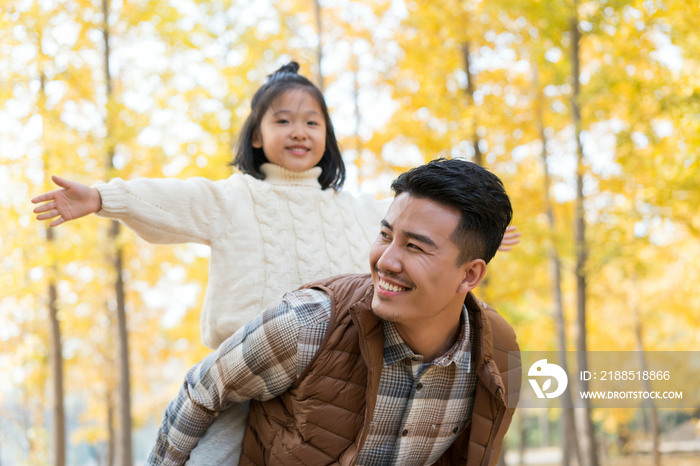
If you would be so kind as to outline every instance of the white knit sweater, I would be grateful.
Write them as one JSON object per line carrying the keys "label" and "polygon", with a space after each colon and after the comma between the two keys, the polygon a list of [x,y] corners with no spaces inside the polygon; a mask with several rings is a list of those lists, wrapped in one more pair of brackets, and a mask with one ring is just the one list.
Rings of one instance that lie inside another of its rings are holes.
{"label": "white knit sweater", "polygon": [[203,344],[213,349],[268,306],[276,302],[285,292],[292,291],[307,282],[343,273],[369,272],[369,248],[379,232],[379,224],[389,206],[389,201],[378,201],[367,195],[357,197],[329,189],[321,190],[318,181],[321,171],[320,166],[301,172],[294,172],[273,164],[265,164],[260,168],[266,176],[264,182],[247,175],[235,174],[225,180],[213,181],[203,178],[192,178],[187,180],[142,178],[126,181],[118,178],[96,187],[102,198],[102,209],[97,215],[117,219],[149,242],[166,244],[192,242],[209,245],[211,249],[208,284],[200,321]]}

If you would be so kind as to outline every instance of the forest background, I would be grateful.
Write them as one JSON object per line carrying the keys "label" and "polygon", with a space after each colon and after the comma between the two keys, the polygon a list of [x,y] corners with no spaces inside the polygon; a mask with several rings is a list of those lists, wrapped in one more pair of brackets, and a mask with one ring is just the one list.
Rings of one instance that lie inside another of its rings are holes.
{"label": "forest background", "polygon": [[[92,216],[53,230],[33,219],[29,199],[52,188],[50,174],[90,184],[116,177],[228,177],[235,136],[249,111],[250,98],[267,75],[292,58],[325,91],[350,177],[345,189],[389,196],[389,183],[398,173],[437,157],[466,157],[499,174],[511,196],[522,243],[492,260],[492,272],[476,291],[514,325],[523,350],[700,351],[700,315],[697,259],[700,255],[700,40],[697,0],[523,0],[517,1],[247,0],[2,0],[0,10],[0,380],[0,465],[130,465],[144,462],[167,403],[175,395],[187,368],[209,352],[199,339],[199,315],[206,283],[209,248],[201,245],[154,246],[115,223]],[[505,462],[516,465],[528,448],[554,446],[556,463],[590,465],[609,464],[648,447],[636,464],[657,464],[678,458],[662,451],[664,435],[698,420],[699,409],[671,410],[642,409],[579,409],[575,420],[564,410],[522,410],[508,435]]]}

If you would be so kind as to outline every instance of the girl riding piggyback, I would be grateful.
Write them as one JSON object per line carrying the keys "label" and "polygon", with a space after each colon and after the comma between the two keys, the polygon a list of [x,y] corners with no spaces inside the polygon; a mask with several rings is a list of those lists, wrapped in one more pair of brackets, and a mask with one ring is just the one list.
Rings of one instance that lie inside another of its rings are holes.
{"label": "girl riding piggyback", "polygon": [[201,316],[202,342],[212,350],[281,296],[305,283],[343,273],[368,272],[369,247],[379,233],[379,225],[389,205],[370,196],[354,196],[340,191],[345,178],[345,169],[326,104],[320,90],[306,78],[297,74],[299,65],[293,62],[274,72],[252,98],[251,111],[239,135],[234,165],[242,171],[218,182],[203,178],[191,178],[186,180],[141,178],[127,181],[117,178],[108,183],[91,187],[54,176],[53,180],[61,189],[35,197],[32,202],[50,201],[34,209],[38,220],[54,218],[51,227],[92,213],[120,221],[148,242],[168,244],[192,242],[211,246],[209,279]]}

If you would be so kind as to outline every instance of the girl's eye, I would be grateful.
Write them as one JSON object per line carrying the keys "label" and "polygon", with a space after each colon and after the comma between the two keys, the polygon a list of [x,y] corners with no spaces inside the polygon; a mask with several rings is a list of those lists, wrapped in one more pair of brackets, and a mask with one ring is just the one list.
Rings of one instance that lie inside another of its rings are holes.
{"label": "girl's eye", "polygon": [[311,125],[319,126],[319,123],[314,121],[309,121],[308,124]]}
{"label": "girl's eye", "polygon": [[281,119],[276,122],[282,124],[288,123],[288,120],[282,119]]}

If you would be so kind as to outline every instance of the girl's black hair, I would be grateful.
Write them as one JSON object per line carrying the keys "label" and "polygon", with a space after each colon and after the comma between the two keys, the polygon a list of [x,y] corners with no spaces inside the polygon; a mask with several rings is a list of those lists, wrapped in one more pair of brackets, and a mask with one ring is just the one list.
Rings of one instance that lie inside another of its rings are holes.
{"label": "girl's black hair", "polygon": [[326,130],[325,152],[317,166],[323,168],[318,180],[323,190],[330,187],[336,190],[340,190],[345,180],[346,170],[337,141],[327,107],[321,91],[308,79],[298,74],[299,64],[295,62],[290,62],[268,76],[267,82],[260,87],[254,95],[251,104],[251,112],[244,124],[239,134],[236,145],[236,154],[232,164],[238,167],[242,172],[262,180],[265,176],[260,169],[261,165],[268,162],[262,148],[254,148],[252,142],[254,133],[260,130],[261,121],[268,109],[278,97],[287,91],[294,89],[303,89],[316,99],[320,106],[325,120]]}

